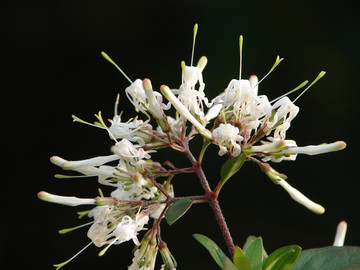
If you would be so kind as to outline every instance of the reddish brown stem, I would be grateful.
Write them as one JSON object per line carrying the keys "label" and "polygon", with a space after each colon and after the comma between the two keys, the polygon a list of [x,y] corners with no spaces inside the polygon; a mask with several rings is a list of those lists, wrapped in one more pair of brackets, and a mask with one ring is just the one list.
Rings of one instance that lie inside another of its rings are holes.
{"label": "reddish brown stem", "polygon": [[205,198],[208,202],[213,211],[213,212],[218,223],[227,246],[232,259],[234,254],[235,246],[228,227],[218,201],[217,198],[217,194],[211,190],[210,186],[202,169],[201,164],[197,161],[188,148],[188,145],[186,141],[184,141],[184,146],[185,150],[184,152],[187,156],[193,165],[193,167],[199,179],[202,186],[205,191]]}
{"label": "reddish brown stem", "polygon": [[232,259],[233,255],[234,257],[235,246],[233,242],[233,240],[223,214],[220,207],[219,203],[217,199],[217,196],[211,196],[208,200],[209,203],[213,211],[218,224],[219,224],[223,236]]}

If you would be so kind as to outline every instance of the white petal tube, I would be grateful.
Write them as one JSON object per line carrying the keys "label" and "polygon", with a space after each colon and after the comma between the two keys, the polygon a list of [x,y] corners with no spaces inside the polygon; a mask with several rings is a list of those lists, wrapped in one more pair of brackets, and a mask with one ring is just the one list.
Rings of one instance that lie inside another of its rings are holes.
{"label": "white petal tube", "polygon": [[278,178],[279,182],[278,183],[288,192],[292,199],[303,205],[310,210],[317,214],[323,214],[325,211],[324,207],[312,201],[306,197],[300,192],[296,189],[294,188],[290,185],[284,180],[282,180],[279,176]]}
{"label": "white petal tube", "polygon": [[80,198],[69,196],[62,196],[51,194],[47,192],[43,191],[42,191],[38,193],[38,198],[44,201],[70,206],[89,205],[94,205],[95,203],[95,199],[85,198]]}
{"label": "white petal tube", "polygon": [[252,146],[249,150],[249,152],[261,152],[265,153],[274,152],[279,152],[281,149],[282,148],[286,146],[286,141],[284,140],[276,140],[276,141],[260,145]]}
{"label": "white petal tube", "polygon": [[217,117],[218,117],[218,116],[220,112],[223,107],[223,105],[219,103],[214,105],[210,108],[205,116],[206,121],[209,121]]}
{"label": "white petal tube", "polygon": [[303,147],[291,147],[288,149],[283,151],[284,154],[301,154],[314,155],[337,151],[344,149],[346,147],[346,143],[342,141],[338,141],[338,142],[331,143],[329,144],[311,145]]}
{"label": "white petal tube", "polygon": [[118,158],[120,157],[116,154],[112,154],[114,155],[105,156],[101,156],[93,158],[77,161],[68,161],[57,156],[50,157],[50,161],[54,164],[61,167],[66,170],[72,170],[83,167],[95,166],[99,166],[112,161],[120,159]]}
{"label": "white petal tube", "polygon": [[193,124],[198,131],[205,137],[206,137],[211,140],[212,139],[212,135],[210,131],[205,128],[190,112],[172,92],[168,86],[164,85],[162,85],[160,89],[163,95],[168,99],[178,112],[178,113],[184,117]]}
{"label": "white petal tube", "polygon": [[333,246],[338,246],[340,247],[344,245],[344,242],[347,229],[347,223],[344,221],[342,221],[338,224],[334,241]]}
{"label": "white petal tube", "polygon": [[154,95],[154,93],[151,82],[150,80],[146,78],[146,79],[143,80],[143,86],[144,90],[149,102],[150,111],[154,113],[156,117],[156,118],[160,120],[164,118],[164,117],[161,111],[160,105],[157,101]]}

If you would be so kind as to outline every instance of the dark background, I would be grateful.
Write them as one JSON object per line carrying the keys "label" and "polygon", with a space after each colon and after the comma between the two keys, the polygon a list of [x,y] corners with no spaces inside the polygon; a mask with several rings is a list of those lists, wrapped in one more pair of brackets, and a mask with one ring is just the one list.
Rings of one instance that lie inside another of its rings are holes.
{"label": "dark background", "polygon": [[[283,245],[297,244],[305,248],[331,246],[338,221],[345,220],[349,223],[346,245],[360,245],[360,236],[358,158],[358,105],[359,21],[355,2],[344,1],[144,1],[19,1],[14,0],[1,3],[1,89],[2,149],[3,157],[1,229],[0,253],[3,257],[2,264],[17,267],[35,267],[39,269],[51,269],[53,264],[66,260],[89,242],[85,228],[66,235],[57,235],[57,230],[78,225],[76,212],[87,208],[73,208],[45,203],[36,198],[37,191],[44,190],[57,194],[84,197],[97,196],[98,185],[94,179],[57,180],[52,176],[63,171],[49,163],[49,156],[56,155],[73,160],[108,154],[112,142],[104,131],[72,122],[72,113],[88,121],[94,120],[93,114],[101,110],[105,118],[112,118],[116,93],[122,93],[129,84],[117,70],[101,57],[100,52],[105,51],[122,67],[130,79],[150,77],[156,90],[163,83],[175,88],[181,84],[180,61],[190,63],[193,23],[199,24],[195,55],[196,62],[201,55],[206,55],[210,61],[203,73],[208,97],[212,98],[225,89],[230,79],[238,77],[238,38],[241,33],[244,37],[243,68],[244,78],[256,73],[260,79],[271,67],[277,54],[286,59],[260,86],[260,93],[274,98],[293,88],[305,79],[313,80],[321,70],[327,70],[327,75],[296,103],[301,109],[286,137],[302,145],[343,140],[349,145],[344,151],[318,156],[299,156],[297,161],[274,164],[274,168],[288,175],[290,183],[312,199],[326,207],[325,215],[318,216],[292,201],[286,192],[271,182],[256,166],[249,164],[225,186],[220,198],[221,205],[236,244],[242,246],[249,234],[261,235],[268,253]],[[226,251],[225,246],[209,207],[205,205],[194,205],[185,216],[171,227],[164,223],[162,230],[163,237],[179,263],[178,269],[218,269],[207,253],[192,237],[192,233],[202,233],[212,238]],[[96,269],[108,267],[122,269],[131,263],[133,243],[113,247],[101,258],[96,255],[101,250],[91,246],[65,269]],[[224,159],[216,157],[218,149],[213,147],[203,162],[213,188],[219,178],[219,170]],[[174,183],[176,195],[201,194],[201,188],[194,177],[177,178]],[[170,159],[179,167],[189,165],[183,157],[167,151],[162,160]],[[123,94],[121,104],[125,120],[136,115]]]}

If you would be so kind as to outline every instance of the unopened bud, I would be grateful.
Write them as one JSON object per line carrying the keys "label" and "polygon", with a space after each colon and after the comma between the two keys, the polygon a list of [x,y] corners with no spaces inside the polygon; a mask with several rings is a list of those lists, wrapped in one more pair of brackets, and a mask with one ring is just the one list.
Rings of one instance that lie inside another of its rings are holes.
{"label": "unopened bud", "polygon": [[289,147],[289,149],[283,151],[282,153],[287,154],[300,154],[315,155],[320,154],[337,151],[344,149],[346,147],[346,143],[342,141],[338,141],[336,142],[328,144],[312,145],[311,145],[303,147]]}
{"label": "unopened bud", "polygon": [[342,221],[338,224],[334,241],[333,246],[338,246],[340,247],[344,245],[345,236],[346,236],[347,227],[347,223],[344,221]]}
{"label": "unopened bud", "polygon": [[43,191],[42,191],[38,193],[38,198],[44,201],[70,206],[89,205],[94,205],[95,203],[95,199],[81,198],[74,197],[70,196],[62,196],[51,194],[47,192]]}
{"label": "unopened bud", "polygon": [[154,93],[150,79],[144,79],[143,82],[143,87],[145,91],[145,93],[149,102],[149,111],[156,119],[158,123],[164,132],[168,131],[169,127],[166,118],[163,113],[159,103],[156,99]]}
{"label": "unopened bud", "polygon": [[171,103],[174,106],[178,113],[192,123],[201,135],[202,135],[208,139],[212,140],[212,136],[211,132],[204,127],[190,112],[172,92],[168,86],[164,85],[163,84],[160,88],[160,89],[162,93]]}
{"label": "unopened bud", "polygon": [[176,260],[175,259],[168,248],[165,242],[162,241],[159,248],[160,252],[161,255],[164,263],[165,263],[166,267],[166,269],[172,270],[176,270],[177,264]]}
{"label": "unopened bud", "polygon": [[322,214],[325,212],[325,208],[322,206],[312,201],[302,194],[301,192],[294,188],[290,185],[284,180],[282,180],[278,182],[280,186],[281,186],[288,192],[292,199],[303,205],[310,210],[317,214]]}

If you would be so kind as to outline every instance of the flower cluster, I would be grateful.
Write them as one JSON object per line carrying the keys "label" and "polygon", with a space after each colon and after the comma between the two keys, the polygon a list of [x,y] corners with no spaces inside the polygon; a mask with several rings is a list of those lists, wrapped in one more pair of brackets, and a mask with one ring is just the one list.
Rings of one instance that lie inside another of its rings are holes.
{"label": "flower cluster", "polygon": [[[115,102],[115,114],[109,126],[104,123],[100,112],[97,116],[99,121],[95,125],[106,130],[115,143],[111,150],[113,154],[77,161],[69,161],[57,156],[51,157],[51,162],[65,170],[72,170],[89,177],[97,177],[99,184],[114,187],[108,198],[101,193],[97,198],[79,198],[54,195],[43,191],[38,194],[39,198],[47,201],[72,206],[93,204],[93,208],[84,214],[93,220],[87,234],[93,244],[99,247],[105,246],[101,255],[112,245],[131,240],[137,245],[132,263],[128,269],[154,269],[157,254],[160,250],[164,263],[161,269],[176,269],[176,262],[160,235],[160,223],[167,210],[177,199],[174,195],[171,179],[177,174],[196,172],[194,158],[189,150],[189,142],[197,133],[204,137],[204,145],[214,144],[218,147],[220,156],[226,155],[230,158],[243,157],[258,164],[270,179],[285,189],[293,199],[319,214],[325,212],[323,207],[311,201],[285,181],[286,175],[276,172],[267,161],[278,162],[285,160],[295,160],[298,154],[314,155],[343,149],[346,143],[342,142],[312,146],[299,147],[294,140],[286,139],[286,132],[299,111],[299,107],[285,95],[273,101],[269,101],[266,95],[258,95],[259,82],[256,76],[252,76],[247,80],[239,78],[231,80],[225,90],[210,101],[205,94],[205,85],[202,74],[207,62],[206,57],[201,57],[196,66],[182,64],[182,82],[180,86],[172,89],[165,85],[160,86],[160,92],[154,91],[149,79],[137,79],[125,89],[126,96],[137,111],[147,118],[143,121],[137,116],[123,123],[117,110],[119,98]],[[179,169],[169,162],[161,164],[152,160],[150,154],[163,148],[170,148],[186,153],[192,162],[192,167]],[[137,236],[148,223],[150,219],[154,221],[140,242]],[[172,117],[166,112],[172,105],[176,111],[176,116]],[[206,198],[193,197],[192,200],[206,201]],[[271,71],[282,60],[278,57]],[[74,121],[88,123],[74,116]],[[323,71],[311,85],[324,75]],[[104,52],[104,57],[116,65]],[[150,124],[151,119],[155,120],[157,124]],[[164,97],[170,102],[165,104]],[[304,86],[302,83],[296,90]],[[67,261],[57,267],[64,266]],[[163,164],[171,168],[166,169]],[[200,157],[197,164],[201,163]]]}

